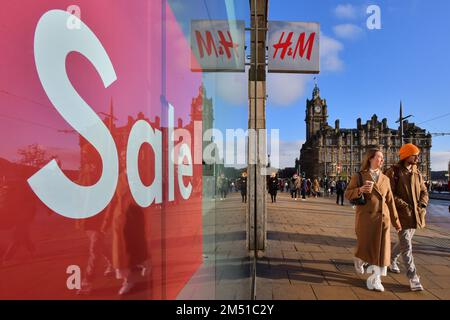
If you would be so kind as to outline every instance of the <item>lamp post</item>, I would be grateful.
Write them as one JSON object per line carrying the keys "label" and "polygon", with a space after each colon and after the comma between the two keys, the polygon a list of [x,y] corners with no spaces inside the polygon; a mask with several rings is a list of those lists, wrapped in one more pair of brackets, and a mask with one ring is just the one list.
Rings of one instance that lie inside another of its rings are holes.
{"label": "lamp post", "polygon": [[413,116],[411,115],[409,115],[405,117],[403,117],[402,104],[402,100],[400,103],[400,116],[396,123],[400,123],[400,135],[401,145],[405,144],[404,143],[404,136],[403,132],[404,130],[403,121]]}

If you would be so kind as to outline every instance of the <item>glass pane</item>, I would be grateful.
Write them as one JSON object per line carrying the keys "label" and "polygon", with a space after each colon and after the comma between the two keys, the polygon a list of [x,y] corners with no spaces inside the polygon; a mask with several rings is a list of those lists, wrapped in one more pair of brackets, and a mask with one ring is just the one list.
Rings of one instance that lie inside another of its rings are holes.
{"label": "glass pane", "polygon": [[[0,13],[0,65],[0,130],[3,137],[0,141],[0,237],[1,272],[0,299],[105,299],[250,298],[250,277],[245,228],[246,224],[245,207],[237,190],[235,180],[247,163],[205,164],[202,154],[213,139],[205,139],[208,129],[218,128],[225,138],[225,128],[247,128],[247,73],[218,74],[192,71],[196,62],[192,56],[190,40],[190,22],[195,19],[236,21],[247,19],[249,8],[240,1],[144,1],[74,0],[69,8],[54,0],[28,0],[19,2],[4,1]],[[223,172],[229,181],[226,200],[220,200],[216,178]]]}

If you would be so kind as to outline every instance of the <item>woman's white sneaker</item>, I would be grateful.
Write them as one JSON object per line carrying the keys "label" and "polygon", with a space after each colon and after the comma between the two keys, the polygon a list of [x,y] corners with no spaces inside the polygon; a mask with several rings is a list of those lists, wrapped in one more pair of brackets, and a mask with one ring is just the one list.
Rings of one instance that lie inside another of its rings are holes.
{"label": "woman's white sneaker", "polygon": [[381,282],[381,277],[378,275],[376,275],[373,281],[373,289],[376,291],[380,292],[384,292],[384,287]]}

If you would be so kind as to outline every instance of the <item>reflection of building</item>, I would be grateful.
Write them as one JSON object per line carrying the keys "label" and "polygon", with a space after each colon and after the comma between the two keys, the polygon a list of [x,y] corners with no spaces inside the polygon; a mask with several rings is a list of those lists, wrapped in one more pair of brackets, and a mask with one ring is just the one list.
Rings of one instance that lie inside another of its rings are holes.
{"label": "reflection of building", "polygon": [[[362,159],[367,149],[378,147],[383,151],[385,159],[385,166],[389,167],[398,161],[398,152],[401,145],[400,130],[390,129],[385,118],[380,122],[375,114],[364,125],[358,117],[356,129],[340,129],[339,120],[335,120],[335,128],[331,127],[327,122],[328,116],[326,99],[321,99],[319,89],[316,85],[313,91],[313,96],[311,100],[307,99],[306,110],[306,141],[303,145],[300,152],[300,170],[305,173],[307,177],[323,177],[349,176],[359,170]],[[404,143],[415,143],[422,150],[419,161],[419,168],[427,180],[430,176],[430,159],[431,135],[414,124],[404,121]]]}
{"label": "reflection of building", "polygon": [[[204,134],[206,131],[212,129],[214,120],[213,115],[213,107],[212,98],[207,97],[205,86],[200,86],[198,96],[192,99],[191,109],[191,113],[190,115],[192,123],[196,122],[201,122],[202,126],[202,159],[203,157],[203,152],[208,145],[213,142],[211,138],[208,142],[203,140]],[[203,175],[212,176],[214,173],[214,168],[212,164],[203,164]]]}
{"label": "reflection of building", "polygon": [[[175,124],[175,129],[179,128],[183,128],[189,131],[191,135],[192,149],[193,153],[197,147],[197,143],[201,142],[202,150],[202,155],[205,148],[212,141],[203,141],[203,136],[206,130],[211,129],[213,125],[213,117],[212,98],[207,98],[204,86],[200,86],[198,96],[192,99],[189,123],[184,126],[180,117]],[[126,125],[119,127],[114,123],[117,119],[114,115],[113,101],[111,100],[109,113],[100,113],[105,116],[103,121],[110,131],[114,140],[120,157],[121,152],[126,152],[129,135],[134,124],[139,120],[144,120],[148,122],[153,129],[157,129],[165,132],[166,128],[161,128],[161,122],[160,117],[156,116],[153,122],[146,118],[142,112],[138,113],[136,119],[129,115]],[[96,152],[92,152],[93,150],[89,150],[89,145],[87,141],[80,136],[81,165],[88,163],[99,163],[100,159]],[[148,162],[151,155],[147,152],[141,152],[139,161]],[[213,175],[213,165],[203,165],[204,174]],[[202,127],[202,133],[201,137],[196,137],[194,133],[195,126],[195,122]],[[201,141],[196,141],[197,138]]]}
{"label": "reflection of building", "polygon": [[[119,127],[114,123],[117,119],[114,115],[113,101],[111,100],[109,114],[102,113],[105,117],[103,121],[111,133],[117,148],[118,154],[119,157],[123,156],[127,149],[128,138],[132,128],[136,121],[141,120],[145,120],[150,124],[152,128],[161,130],[160,121],[160,117],[156,116],[154,122],[153,122],[146,118],[142,112],[138,112],[136,119],[128,115],[127,123],[123,126]],[[80,160],[81,165],[88,163],[98,163],[100,159],[95,151],[91,150],[85,153],[86,148],[89,148],[89,144],[84,138],[80,136],[80,140],[81,162]],[[149,152],[141,152],[139,160],[145,162],[149,161],[150,156]]]}

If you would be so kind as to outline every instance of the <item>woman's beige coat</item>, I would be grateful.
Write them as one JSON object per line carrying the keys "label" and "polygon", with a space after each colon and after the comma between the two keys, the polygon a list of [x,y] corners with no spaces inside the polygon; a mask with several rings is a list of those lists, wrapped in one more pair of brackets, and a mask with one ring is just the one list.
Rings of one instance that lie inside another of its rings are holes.
{"label": "woman's beige coat", "polygon": [[[355,228],[357,239],[357,244],[355,256],[370,264],[383,267],[390,264],[391,247],[390,232],[390,226],[391,222],[398,231],[401,227],[394,201],[389,178],[380,172],[378,182],[374,184],[373,191],[369,194],[363,194],[366,200],[366,204],[362,206],[356,206]],[[359,179],[359,175],[355,174],[352,178],[345,193],[345,197],[349,200],[358,198],[360,184]],[[361,171],[363,184],[367,180],[372,181],[369,171]]]}

